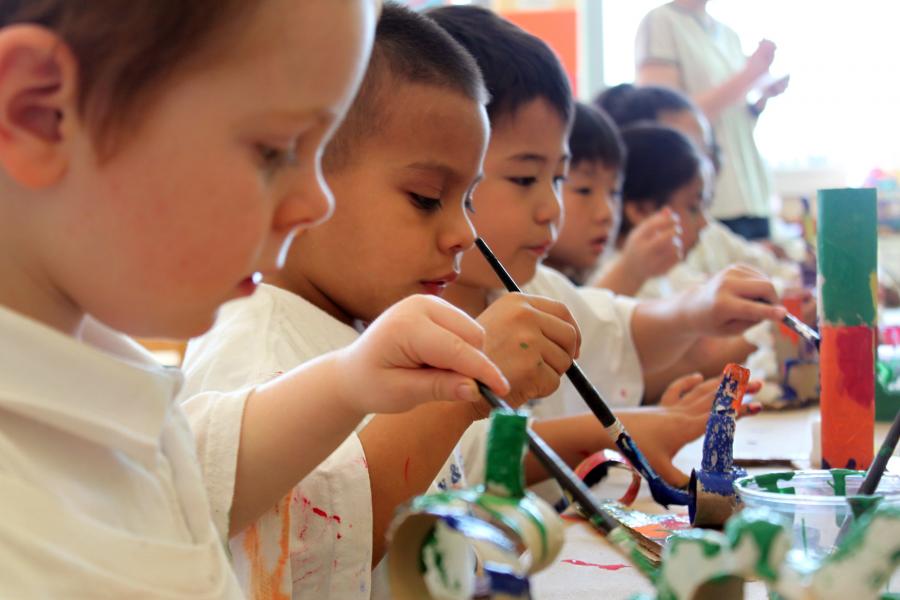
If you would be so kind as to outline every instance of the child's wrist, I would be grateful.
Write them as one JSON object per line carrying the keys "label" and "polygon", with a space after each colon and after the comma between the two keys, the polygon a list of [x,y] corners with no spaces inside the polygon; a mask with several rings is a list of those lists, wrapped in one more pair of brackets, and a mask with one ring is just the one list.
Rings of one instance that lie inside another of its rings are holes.
{"label": "child's wrist", "polygon": [[317,367],[317,379],[334,390],[329,410],[344,412],[351,418],[363,418],[372,411],[367,409],[363,397],[365,393],[358,384],[357,377],[354,377],[348,363],[355,359],[345,348],[320,357]]}

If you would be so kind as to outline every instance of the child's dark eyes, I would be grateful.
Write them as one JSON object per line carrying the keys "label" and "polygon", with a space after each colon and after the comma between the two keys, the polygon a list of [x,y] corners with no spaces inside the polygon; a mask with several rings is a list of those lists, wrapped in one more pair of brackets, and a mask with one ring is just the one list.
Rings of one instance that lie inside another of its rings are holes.
{"label": "child's dark eyes", "polygon": [[433,212],[441,208],[441,200],[438,198],[431,198],[410,192],[409,196],[413,204],[417,208],[426,212]]}
{"label": "child's dark eyes", "polygon": [[296,160],[296,154],[294,148],[286,149],[278,148],[264,144],[257,144],[256,150],[262,164],[267,170],[273,170],[290,164],[294,164]]}
{"label": "child's dark eyes", "polygon": [[537,177],[509,177],[508,180],[515,185],[527,188],[533,186],[537,181]]}
{"label": "child's dark eyes", "polygon": [[583,196],[590,196],[593,192],[593,188],[589,187],[581,187],[579,188],[575,188],[574,191],[575,194]]}

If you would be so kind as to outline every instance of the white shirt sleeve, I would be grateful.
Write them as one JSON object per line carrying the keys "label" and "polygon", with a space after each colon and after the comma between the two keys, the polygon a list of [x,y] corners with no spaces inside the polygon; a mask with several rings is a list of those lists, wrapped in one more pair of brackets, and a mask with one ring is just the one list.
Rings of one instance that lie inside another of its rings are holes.
{"label": "white shirt sleeve", "polygon": [[667,18],[665,10],[656,9],[648,13],[640,22],[636,36],[635,47],[635,65],[637,69],[649,62],[664,62],[678,65],[679,59],[676,35],[673,22]]}
{"label": "white shirt sleeve", "polygon": [[[185,360],[186,385],[181,400],[193,428],[217,527],[227,527],[229,510],[233,499],[236,462],[244,404],[253,386],[258,385],[306,361],[351,343],[358,334],[297,296],[263,285],[252,298],[224,307],[213,330],[190,343]],[[358,435],[353,433],[323,462],[303,479],[275,506],[230,541],[232,560],[240,584],[250,597],[261,598],[280,593],[287,597],[370,598],[373,525],[371,487],[365,454]]]}
{"label": "white shirt sleeve", "polygon": [[[632,299],[618,296],[606,290],[595,288],[579,288],[559,273],[546,267],[540,267],[534,279],[525,286],[526,292],[551,298],[563,302],[570,310],[578,323],[582,336],[581,354],[578,362],[587,377],[611,406],[636,406],[640,404],[643,392],[643,372],[631,334],[631,319],[637,302]],[[556,393],[533,404],[534,415],[539,418],[559,417],[587,412],[588,408],[571,383],[564,379]]]}

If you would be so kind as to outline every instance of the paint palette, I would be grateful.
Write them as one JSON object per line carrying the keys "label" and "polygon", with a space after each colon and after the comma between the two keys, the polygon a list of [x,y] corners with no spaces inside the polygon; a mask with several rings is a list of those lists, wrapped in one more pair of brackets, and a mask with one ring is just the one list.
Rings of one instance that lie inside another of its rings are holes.
{"label": "paint palette", "polygon": [[[842,524],[850,512],[846,497],[855,495],[863,480],[865,472],[843,469],[826,470],[807,470],[778,472],[755,476],[744,477],[735,481],[735,487],[743,502],[749,508],[759,507],[773,510],[793,525],[793,549],[803,553],[808,559],[819,560],[831,553]],[[886,502],[895,503],[900,502],[900,477],[886,473],[879,486],[878,494],[884,496]]]}

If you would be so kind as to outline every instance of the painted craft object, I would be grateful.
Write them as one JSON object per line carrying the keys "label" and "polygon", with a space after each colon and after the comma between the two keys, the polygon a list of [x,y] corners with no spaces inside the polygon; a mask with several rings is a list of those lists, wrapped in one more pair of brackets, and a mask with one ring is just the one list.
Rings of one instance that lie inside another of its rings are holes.
{"label": "painted craft object", "polygon": [[563,523],[551,506],[525,489],[522,463],[527,443],[527,412],[495,410],[492,414],[487,447],[486,484],[477,488],[420,496],[400,511],[391,528],[388,564],[392,598],[400,600],[419,600],[429,598],[444,600],[468,598],[475,596],[499,599],[530,597],[528,576],[550,565],[561,548],[563,540]]}
{"label": "painted craft object", "polygon": [[867,468],[873,459],[877,283],[876,194],[874,189],[836,189],[818,191],[818,244],[820,348],[820,376],[822,425],[821,436],[823,467]]}
{"label": "painted craft object", "polygon": [[689,487],[691,498],[689,505],[689,514],[692,525],[706,527],[721,527],[734,512],[738,503],[733,484],[738,477],[745,475],[745,471],[733,465],[733,446],[737,414],[742,402],[750,374],[749,370],[737,364],[727,364],[709,416],[704,440],[701,469],[692,471]]}
{"label": "painted craft object", "polygon": [[900,507],[893,505],[877,505],[858,519],[847,537],[834,552],[817,563],[789,551],[792,544],[789,526],[777,513],[764,509],[746,509],[728,520],[724,533],[699,529],[677,533],[670,538],[663,556],[663,563],[656,581],[656,600],[701,600],[719,598],[742,600],[744,580],[759,579],[766,584],[771,597],[789,600],[875,600],[900,562]]}

